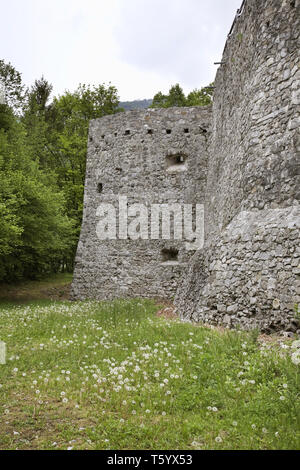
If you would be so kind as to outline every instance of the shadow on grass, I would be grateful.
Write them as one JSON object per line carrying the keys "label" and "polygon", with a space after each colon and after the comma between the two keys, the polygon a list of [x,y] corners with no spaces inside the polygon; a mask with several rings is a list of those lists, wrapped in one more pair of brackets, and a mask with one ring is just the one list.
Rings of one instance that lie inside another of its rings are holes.
{"label": "shadow on grass", "polygon": [[28,281],[12,284],[0,284],[0,305],[5,306],[28,303],[27,302],[33,303],[31,302],[47,305],[54,301],[64,301],[69,300],[69,296],[72,279],[72,273],[59,273],[40,280]]}

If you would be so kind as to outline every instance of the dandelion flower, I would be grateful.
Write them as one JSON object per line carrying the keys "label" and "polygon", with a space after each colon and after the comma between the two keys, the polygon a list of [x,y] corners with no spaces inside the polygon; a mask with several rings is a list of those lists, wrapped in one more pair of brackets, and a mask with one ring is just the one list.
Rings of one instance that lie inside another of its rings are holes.
{"label": "dandelion flower", "polygon": [[298,350],[296,350],[291,356],[291,360],[295,365],[299,365],[300,363],[300,349]]}

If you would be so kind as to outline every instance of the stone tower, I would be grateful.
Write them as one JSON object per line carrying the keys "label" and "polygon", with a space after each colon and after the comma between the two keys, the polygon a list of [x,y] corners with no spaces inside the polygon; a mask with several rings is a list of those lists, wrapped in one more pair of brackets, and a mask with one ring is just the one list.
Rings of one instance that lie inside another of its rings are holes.
{"label": "stone tower", "polygon": [[[101,118],[91,122],[89,134],[83,220],[81,234],[77,252],[72,292],[73,298],[80,299],[92,298],[103,299],[132,296],[140,296],[164,298],[172,298],[176,291],[178,281],[193,251],[186,250],[186,239],[174,239],[174,228],[175,218],[171,212],[170,223],[170,239],[163,239],[160,233],[155,240],[151,236],[151,225],[152,205],[163,204],[203,204],[207,172],[208,155],[207,148],[211,116],[210,107],[189,108],[151,109],[140,111],[131,111]],[[148,237],[144,233],[142,239],[130,231],[130,222],[134,223],[131,210],[138,208],[133,204],[142,204],[149,210]],[[101,220],[99,205],[110,204],[116,230],[108,240],[99,239],[98,225]],[[119,231],[120,218],[128,220],[128,234]],[[120,195],[123,201],[120,206]]]}

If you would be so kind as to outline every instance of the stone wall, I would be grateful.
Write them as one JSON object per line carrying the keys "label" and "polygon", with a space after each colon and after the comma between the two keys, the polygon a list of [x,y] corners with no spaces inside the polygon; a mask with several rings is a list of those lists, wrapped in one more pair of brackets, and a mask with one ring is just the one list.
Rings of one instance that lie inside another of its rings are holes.
{"label": "stone wall", "polygon": [[216,76],[213,108],[212,129],[205,206],[206,222],[205,226],[206,236],[205,248],[195,254],[176,296],[176,304],[182,316],[196,320],[232,325],[257,326],[267,331],[275,329],[296,329],[293,305],[300,302],[299,270],[299,203],[300,191],[299,168],[299,107],[300,101],[299,44],[300,21],[299,0],[246,0],[240,13],[236,18],[230,35],[225,46],[221,65]]}
{"label": "stone wall", "polygon": [[[102,299],[132,296],[162,297],[171,299],[179,283],[175,303],[182,317],[193,320],[246,328],[257,326],[264,331],[299,329],[295,318],[294,306],[300,303],[299,234],[300,222],[299,203],[300,191],[299,168],[299,115],[300,93],[299,50],[300,12],[299,0],[244,0],[233,24],[225,46],[221,65],[217,71],[212,112],[210,108],[174,108],[127,112],[92,121],[89,136],[83,222],[77,253],[72,294],[75,299],[95,298]],[[96,234],[98,205],[102,203],[118,204],[118,195],[128,196],[128,203],[161,204],[166,203],[205,204],[205,247],[194,253],[185,249],[185,240],[120,239],[99,241]]]}
{"label": "stone wall", "polygon": [[300,197],[299,178],[299,161],[297,157],[297,145],[299,147],[299,106],[300,102],[299,81],[299,0],[293,2],[288,0],[246,0],[241,16],[236,18],[234,27],[225,47],[221,65],[217,72],[215,83],[212,130],[211,160],[208,173],[207,200],[207,231],[209,236],[225,227],[239,210],[285,207],[298,203]]}
{"label": "stone wall", "polygon": [[177,301],[182,317],[193,320],[230,326],[239,325],[247,329],[257,327],[266,332],[277,330],[286,330],[295,331],[299,326],[294,320],[294,307],[299,301],[299,279],[300,275],[299,254],[300,205],[283,209],[267,209],[256,212],[252,211],[241,211],[222,232],[213,244],[194,256],[183,284],[177,294]]}
{"label": "stone wall", "polygon": [[130,111],[92,121],[90,126],[89,135],[82,230],[76,256],[74,278],[72,286],[72,298],[77,299],[95,298],[100,299],[109,299],[119,297],[138,296],[172,298],[176,291],[178,281],[191,255],[191,251],[185,249],[185,240],[168,240],[132,239],[129,235],[126,239],[100,240],[95,232],[99,219],[97,212],[98,205],[104,203],[114,204],[118,220],[118,196],[127,196],[128,207],[135,203],[144,204],[150,209],[150,204],[178,203],[183,204],[204,203],[204,194],[207,176],[208,154],[207,150],[211,113],[210,107],[196,108],[151,109],[140,111]]}

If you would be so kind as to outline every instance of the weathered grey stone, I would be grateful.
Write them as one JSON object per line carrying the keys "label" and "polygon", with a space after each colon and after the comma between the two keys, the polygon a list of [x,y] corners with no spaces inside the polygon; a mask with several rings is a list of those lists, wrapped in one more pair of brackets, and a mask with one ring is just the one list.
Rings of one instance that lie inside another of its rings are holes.
{"label": "weathered grey stone", "polygon": [[236,304],[232,305],[231,305],[227,307],[227,313],[232,314],[233,314],[237,313],[238,309],[238,305]]}
{"label": "weathered grey stone", "polygon": [[[182,204],[204,204],[208,157],[208,135],[210,131],[211,107],[180,108],[137,110],[104,117],[90,122],[82,229],[76,257],[74,279],[72,286],[72,298],[77,299],[93,298],[100,299],[137,296],[171,298],[176,292],[178,281],[186,267],[187,262],[195,252],[186,250],[185,245],[188,239],[176,240],[151,239],[150,212],[151,204],[177,203]],[[113,204],[118,213],[118,195],[127,196],[128,206],[136,203],[145,205],[148,209],[148,239],[139,239],[133,240],[126,234],[123,240],[118,232],[115,240],[98,240],[96,232],[96,226],[100,219],[97,215],[97,208],[102,203]],[[163,250],[178,250],[177,259],[165,259]],[[184,160],[183,164],[173,164],[172,156],[180,155]]]}
{"label": "weathered grey stone", "polygon": [[[220,310],[204,313],[203,307],[215,294],[215,268],[209,269],[225,259],[228,272],[235,266],[239,266],[232,285],[224,277],[223,286],[218,284],[218,302],[230,309],[233,297],[239,313],[230,315],[231,325],[238,324],[245,328],[257,326],[266,331],[288,329],[294,314],[293,299],[300,294],[299,271],[299,232],[300,228],[299,189],[299,109],[294,105],[298,104],[300,87],[299,78],[299,1],[294,2],[274,0],[250,0],[245,2],[243,13],[236,18],[232,32],[225,46],[222,61],[215,80],[215,87],[206,194],[206,242],[202,251],[195,254],[176,294],[175,302],[179,312],[186,317],[206,321],[211,312],[210,321],[216,324],[226,323],[224,312]],[[203,289],[210,293],[208,297],[202,298]],[[248,307],[252,310],[245,317],[238,314],[247,312]],[[201,258],[201,271],[195,267]],[[265,25],[267,11],[269,26]]]}
{"label": "weathered grey stone", "polygon": [[[78,247],[72,292],[74,298],[95,298],[102,299],[127,296],[172,297],[177,288],[175,303],[182,318],[246,328],[258,327],[264,331],[283,330],[291,331],[295,304],[300,298],[299,263],[300,199],[299,180],[299,99],[299,42],[300,22],[299,1],[263,0],[245,0],[242,13],[237,16],[223,53],[222,64],[216,74],[212,114],[209,108],[176,108],[126,112],[93,121],[90,127],[82,230]],[[119,193],[130,196],[127,202],[157,203],[176,202],[205,203],[205,246],[194,254],[183,249],[183,242],[171,243],[160,240],[113,240],[99,242],[95,234],[96,209],[100,202],[113,203]],[[187,155],[184,165],[175,168],[166,165],[166,155],[179,153]],[[178,248],[178,261],[164,261],[161,256],[163,248]],[[97,183],[103,183],[103,193],[97,194]]]}

